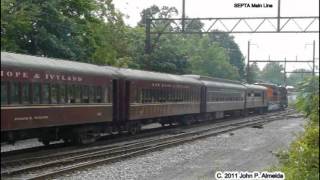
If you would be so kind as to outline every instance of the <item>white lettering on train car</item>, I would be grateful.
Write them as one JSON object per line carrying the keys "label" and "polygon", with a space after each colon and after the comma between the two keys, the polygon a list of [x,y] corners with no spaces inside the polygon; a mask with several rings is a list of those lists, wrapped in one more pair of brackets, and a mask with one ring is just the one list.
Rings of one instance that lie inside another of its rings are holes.
{"label": "white lettering on train car", "polygon": [[190,86],[185,85],[173,84],[159,83],[152,83],[152,87],[160,87],[165,88],[165,87],[180,88],[190,88]]}
{"label": "white lettering on train car", "polygon": [[4,77],[8,78],[25,79],[30,79],[28,78],[35,79],[54,80],[61,81],[65,81],[82,82],[83,80],[83,78],[79,76],[73,75],[55,74],[44,73],[44,74],[32,72],[16,71],[1,70],[1,78],[5,78]]}
{"label": "white lettering on train car", "polygon": [[40,120],[47,119],[50,117],[46,116],[32,116],[34,117],[30,116],[26,116],[28,117],[16,117],[15,116],[14,121],[18,121],[33,120]]}

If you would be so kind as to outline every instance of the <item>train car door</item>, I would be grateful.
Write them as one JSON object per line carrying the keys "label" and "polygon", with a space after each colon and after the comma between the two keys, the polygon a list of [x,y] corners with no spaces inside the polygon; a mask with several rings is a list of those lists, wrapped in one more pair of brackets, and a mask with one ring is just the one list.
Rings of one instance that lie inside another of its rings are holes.
{"label": "train car door", "polygon": [[200,105],[200,111],[201,113],[205,113],[206,112],[206,108],[207,98],[206,99],[207,93],[207,88],[206,86],[202,86],[200,90],[200,102],[201,100]]}
{"label": "train car door", "polygon": [[248,91],[249,93],[248,88],[244,90],[244,114],[247,115],[248,111]]}
{"label": "train car door", "polygon": [[112,83],[112,93],[113,99],[112,97],[113,109],[113,121],[115,122],[119,121],[119,115],[120,111],[119,100],[120,95],[119,86],[119,81],[118,79],[114,79]]}
{"label": "train car door", "polygon": [[130,95],[131,85],[130,87],[131,83],[129,80],[126,80],[125,83],[124,97],[123,110],[123,119],[124,121],[128,121],[129,117],[130,99],[131,101]]}

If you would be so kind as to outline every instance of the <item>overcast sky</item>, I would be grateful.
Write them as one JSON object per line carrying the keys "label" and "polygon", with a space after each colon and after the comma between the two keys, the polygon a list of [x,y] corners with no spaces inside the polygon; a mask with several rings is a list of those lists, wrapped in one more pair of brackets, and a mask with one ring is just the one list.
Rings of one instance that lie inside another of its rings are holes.
{"label": "overcast sky", "polygon": [[[285,34],[233,34],[236,42],[239,46],[244,56],[247,56],[247,42],[250,40],[252,44],[257,44],[251,46],[250,59],[266,59],[270,56],[271,59],[284,59],[285,57],[290,60],[293,59],[310,60],[312,59],[312,46],[307,44],[312,44],[312,40],[316,40],[316,58],[319,58],[319,34],[309,34],[304,33],[296,34]],[[194,18],[197,17],[255,17],[260,16],[273,17],[277,16],[277,0],[186,0],[186,16]],[[114,3],[117,9],[127,16],[124,21],[131,26],[135,26],[140,19],[140,12],[145,8],[149,7],[154,4],[160,7],[163,6],[173,6],[177,8],[181,15],[182,0],[114,0]],[[281,16],[319,16],[319,0],[281,0]],[[234,8],[234,3],[265,3],[272,4],[273,8]],[[289,71],[299,68],[305,68],[310,69],[313,64],[301,63],[289,63],[287,67]],[[317,29],[319,25],[318,20],[317,23],[313,25],[312,29]],[[288,28],[296,28],[295,24],[289,24]],[[303,27],[304,23],[308,24],[310,22],[299,22]],[[259,67],[263,67],[265,63],[259,63]],[[268,28],[267,26],[262,28]]]}

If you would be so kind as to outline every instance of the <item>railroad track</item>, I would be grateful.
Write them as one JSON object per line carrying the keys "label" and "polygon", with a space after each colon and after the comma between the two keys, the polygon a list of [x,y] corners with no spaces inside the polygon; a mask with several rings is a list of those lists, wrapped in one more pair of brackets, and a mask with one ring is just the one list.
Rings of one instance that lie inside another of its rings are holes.
{"label": "railroad track", "polygon": [[[187,126],[179,126],[175,125],[163,127],[142,130],[139,134],[129,136],[126,134],[118,134],[101,138],[99,141],[89,145],[91,148],[97,146],[105,146],[103,145],[113,146],[113,144],[119,144],[119,143],[133,140],[141,138],[156,136],[162,134],[169,134],[174,131],[178,129],[189,129],[204,125],[223,122],[227,121],[238,120],[238,118],[231,117],[225,118],[212,121],[205,121],[198,124],[194,124]],[[21,159],[27,159],[22,156],[28,156],[30,157],[34,155],[38,157],[39,156],[46,156],[49,154],[55,153],[55,151],[70,151],[75,150],[80,148],[83,149],[87,147],[86,145],[82,146],[71,146],[67,144],[63,143],[57,143],[55,144],[51,144],[48,146],[39,146],[33,147],[14,150],[11,151],[1,152],[1,168],[7,161],[7,159],[13,160],[14,157],[17,160],[21,161]],[[249,116],[252,117],[257,116],[257,113]]]}
{"label": "railroad track", "polygon": [[[31,153],[29,154],[43,152],[43,154],[46,154],[51,152],[49,151],[64,150],[72,150],[80,148],[85,148],[86,146],[87,145],[79,146],[74,146],[62,142],[62,143],[51,144],[47,146],[38,146],[20,149],[2,152],[1,153],[1,161],[5,160],[5,158],[8,158],[21,155],[22,154],[24,154]],[[142,130],[139,134],[133,135],[128,137],[126,134],[118,134],[112,135],[105,137],[103,137],[96,142],[92,144],[90,144],[91,148],[93,146],[100,146],[106,144],[113,144],[115,143],[128,141],[133,139],[146,137],[151,135],[153,134],[157,135],[167,131],[170,131],[170,129],[175,127],[176,126],[172,126],[170,127],[161,127],[152,129],[146,129]]]}
{"label": "railroad track", "polygon": [[[157,138],[128,143],[118,147],[112,146],[106,146],[93,149],[64,153],[42,157],[29,158],[19,161],[8,161],[1,165],[1,178],[7,179],[8,178],[37,179],[44,179],[70,172],[102,164],[112,163],[123,159],[170,147],[189,142],[199,139],[224,133],[245,127],[263,124],[271,121],[280,119],[290,115],[295,111],[289,110],[284,112],[271,113],[269,114],[251,118],[248,120],[220,123],[212,127],[199,130],[174,135],[167,137]],[[25,165],[21,165],[22,162]]]}

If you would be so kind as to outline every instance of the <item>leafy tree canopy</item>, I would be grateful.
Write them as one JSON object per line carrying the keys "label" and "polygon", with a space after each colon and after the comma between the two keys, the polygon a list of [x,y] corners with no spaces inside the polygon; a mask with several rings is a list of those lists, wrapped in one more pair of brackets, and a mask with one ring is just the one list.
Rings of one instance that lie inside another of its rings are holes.
{"label": "leafy tree canopy", "polygon": [[260,76],[261,72],[256,62],[252,64],[251,64],[249,68],[249,72],[248,77],[249,75],[248,82],[249,83],[253,83],[258,82],[258,80],[262,78]]}
{"label": "leafy tree canopy", "polygon": [[220,44],[216,42],[210,42],[210,39],[206,36],[200,39],[195,37],[189,44],[188,51],[188,55],[191,65],[191,69],[192,73],[197,74],[215,77],[233,79],[238,79],[239,76],[237,68],[230,64],[228,55],[224,48],[220,46]]}
{"label": "leafy tree canopy", "polygon": [[[202,75],[206,75],[223,78],[240,79],[244,76],[244,59],[239,48],[231,36],[224,34],[220,37],[217,33],[213,32],[211,36],[205,35],[191,35],[185,34],[153,36],[152,35],[153,51],[150,55],[143,57],[144,62],[142,68],[150,70],[162,71],[166,72],[179,74],[184,73],[193,73]],[[159,7],[154,5],[149,8],[145,9],[141,12],[141,19],[138,26],[144,27],[146,22],[146,17],[155,18],[169,18],[178,15],[176,8],[171,7]],[[201,31],[204,25],[200,20],[185,20],[185,30],[196,32]],[[165,26],[166,22],[156,21],[154,28],[162,29]],[[166,31],[177,31],[173,27],[168,26]]]}
{"label": "leafy tree canopy", "polygon": [[283,66],[276,62],[272,62],[267,64],[266,65],[262,70],[261,75],[261,79],[267,82],[268,82],[280,85],[281,84],[283,83],[284,73],[282,72],[284,68],[283,67]]}
{"label": "leafy tree canopy", "polygon": [[120,13],[116,12],[111,0],[101,0],[97,1],[87,0],[71,0],[65,1],[49,0],[45,1],[41,0],[26,0],[22,1],[10,0],[3,0],[1,3],[1,50],[8,51],[68,59],[101,64],[107,64],[116,65],[116,59],[124,55],[124,51],[126,43],[124,37],[124,25]]}
{"label": "leafy tree canopy", "polygon": [[297,87],[300,82],[304,81],[312,76],[312,74],[308,73],[304,73],[302,72],[306,72],[311,70],[301,69],[297,69],[292,72],[297,72],[299,73],[294,73],[290,74],[288,78],[287,79],[287,84],[292,86]]}
{"label": "leafy tree canopy", "polygon": [[[12,0],[1,0],[1,50],[44,56],[67,59],[98,64],[135,68],[163,72],[179,74],[193,73],[217,77],[235,79],[239,79],[243,77],[243,58],[241,53],[232,36],[226,34],[216,33],[212,35],[184,35],[180,34],[172,35],[156,35],[152,36],[153,51],[149,54],[144,54],[145,40],[145,31],[144,27],[147,17],[158,18],[170,18],[178,15],[178,10],[174,7],[169,7],[165,6],[161,7],[155,6],[145,9],[141,13],[141,19],[137,27],[132,28],[125,25],[122,19],[122,14],[115,10],[112,0],[70,0],[66,1],[56,0],[26,0],[22,1]],[[192,21],[187,20],[185,26],[186,30],[191,31],[200,31],[204,25],[200,20]],[[163,21],[157,21],[154,28],[164,28],[166,23]],[[167,31],[178,31],[172,26],[166,26]]]}
{"label": "leafy tree canopy", "polygon": [[244,70],[245,65],[244,62],[245,59],[240,50],[239,46],[235,43],[234,39],[235,38],[227,33],[225,33],[214,31],[210,35],[210,40],[214,42],[218,42],[226,51],[226,52],[230,59],[230,64],[237,68],[238,72],[239,72],[240,78],[244,78],[245,75]]}

